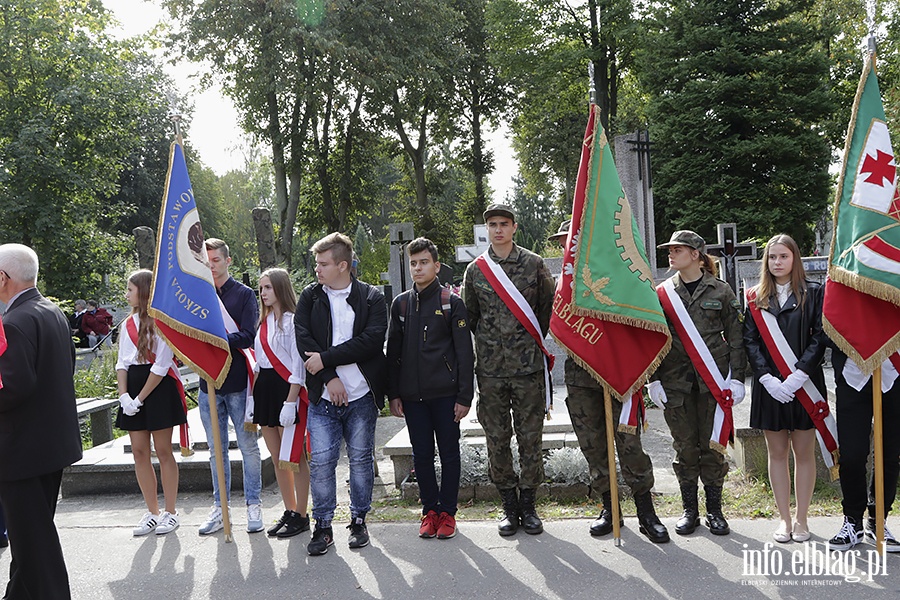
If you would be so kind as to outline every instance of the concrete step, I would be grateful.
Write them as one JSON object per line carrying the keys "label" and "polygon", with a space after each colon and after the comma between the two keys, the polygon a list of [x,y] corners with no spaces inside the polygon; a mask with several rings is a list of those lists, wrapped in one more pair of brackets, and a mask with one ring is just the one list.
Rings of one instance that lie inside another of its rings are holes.
{"label": "concrete step", "polygon": [[[125,436],[87,450],[81,460],[64,471],[61,489],[63,497],[103,494],[140,493],[134,472],[134,465],[129,436]],[[212,492],[209,445],[200,419],[199,408],[188,411],[189,428],[194,454],[186,457],[175,451],[175,457],[179,467],[179,492]],[[233,428],[229,426],[229,457],[231,464],[231,491],[241,491],[243,478],[242,463]],[[258,442],[262,460],[263,487],[275,482],[273,461],[261,437]],[[173,431],[173,444],[177,447],[179,439],[178,428]],[[152,462],[156,467],[157,461],[153,457]]]}

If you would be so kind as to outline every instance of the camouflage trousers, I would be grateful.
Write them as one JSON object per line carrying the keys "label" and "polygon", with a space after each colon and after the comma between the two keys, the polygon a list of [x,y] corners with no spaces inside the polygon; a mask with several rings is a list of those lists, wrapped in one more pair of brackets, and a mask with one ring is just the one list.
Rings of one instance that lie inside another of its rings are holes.
{"label": "camouflage trousers", "polygon": [[716,402],[711,393],[707,392],[702,393],[695,387],[690,393],[666,391],[668,399],[664,409],[664,416],[672,434],[675,453],[673,468],[679,483],[697,483],[698,479],[706,486],[722,487],[728,470],[728,465],[725,455],[710,447],[710,438],[713,430]]}
{"label": "camouflage trousers", "polygon": [[[567,407],[575,433],[590,470],[591,484],[591,495],[598,503],[602,498],[602,494],[610,490],[610,479],[607,444],[605,406],[602,388],[589,388],[567,385]],[[624,478],[634,495],[639,495],[650,491],[655,483],[651,459],[643,449],[640,436],[640,430],[635,434],[615,431],[615,444],[621,470]],[[622,402],[612,399],[613,424],[616,428],[622,409]]]}
{"label": "camouflage trousers", "polygon": [[[542,371],[522,376],[501,378],[478,376],[479,393],[476,408],[477,417],[485,432],[490,479],[499,490],[518,488],[523,489],[537,489],[544,481],[542,446],[543,421],[545,414],[545,396],[544,375]],[[517,477],[513,467],[511,442],[514,430],[518,446],[521,474]]]}

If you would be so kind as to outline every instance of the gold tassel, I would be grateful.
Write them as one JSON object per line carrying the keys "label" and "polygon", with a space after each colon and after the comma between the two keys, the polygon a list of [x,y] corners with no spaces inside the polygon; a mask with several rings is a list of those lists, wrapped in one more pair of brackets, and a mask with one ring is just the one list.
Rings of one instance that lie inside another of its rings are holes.
{"label": "gold tassel", "polygon": [[299,472],[299,464],[290,462],[290,461],[279,460],[278,464],[278,468],[282,470],[288,470],[294,472]]}
{"label": "gold tassel", "polygon": [[193,456],[195,452],[194,451],[192,447],[187,447],[181,446],[180,448],[180,452],[182,457],[186,457]]}
{"label": "gold tassel", "polygon": [[257,424],[250,422],[244,422],[243,427],[245,432],[256,433],[258,432],[258,428]]}

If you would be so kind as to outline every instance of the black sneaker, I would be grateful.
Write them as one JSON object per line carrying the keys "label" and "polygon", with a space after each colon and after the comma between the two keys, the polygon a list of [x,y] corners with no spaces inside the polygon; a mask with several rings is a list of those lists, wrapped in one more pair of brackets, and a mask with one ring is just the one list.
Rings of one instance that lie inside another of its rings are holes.
{"label": "black sneaker", "polygon": [[[865,537],[866,540],[873,544],[877,544],[877,526],[876,519],[872,517],[868,517],[864,525]],[[884,538],[885,550],[890,553],[900,552],[900,542],[892,535],[885,522],[884,531]]]}
{"label": "black sneaker", "polygon": [[276,537],[282,539],[292,537],[302,532],[310,530],[310,519],[308,515],[306,516],[300,514],[296,512],[290,511],[290,515],[284,528],[278,532]]}
{"label": "black sneaker", "polygon": [[364,519],[361,517],[353,517],[347,528],[350,529],[350,534],[348,539],[349,547],[352,548],[361,548],[367,546],[369,543],[369,537]]}
{"label": "black sneaker", "polygon": [[328,547],[334,544],[332,527],[321,527],[317,524],[311,540],[307,548],[309,555],[322,555],[328,552]]}
{"label": "black sneaker", "polygon": [[277,520],[273,526],[269,528],[266,532],[268,536],[276,536],[286,525],[292,512],[289,510],[285,510],[282,516]]}
{"label": "black sneaker", "polygon": [[860,543],[864,533],[862,525],[856,522],[852,517],[844,516],[844,521],[840,530],[837,535],[830,539],[828,543],[831,550],[845,551]]}

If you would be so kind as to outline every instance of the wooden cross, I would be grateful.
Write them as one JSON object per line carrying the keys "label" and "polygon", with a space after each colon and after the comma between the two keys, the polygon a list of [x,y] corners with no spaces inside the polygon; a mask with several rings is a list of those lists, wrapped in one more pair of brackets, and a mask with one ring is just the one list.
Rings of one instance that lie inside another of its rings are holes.
{"label": "wooden cross", "polygon": [[740,298],[737,281],[738,271],[738,262],[742,260],[755,260],[757,256],[757,247],[755,242],[745,243],[737,243],[737,233],[736,224],[732,223],[717,224],[718,244],[707,245],[707,253],[719,257],[722,278],[728,283]]}

